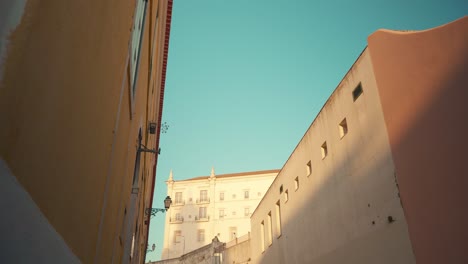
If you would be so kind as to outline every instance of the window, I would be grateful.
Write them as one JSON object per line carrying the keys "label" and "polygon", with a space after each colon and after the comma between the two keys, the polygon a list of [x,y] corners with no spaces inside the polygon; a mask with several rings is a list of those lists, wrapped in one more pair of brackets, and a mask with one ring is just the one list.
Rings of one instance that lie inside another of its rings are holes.
{"label": "window", "polygon": [[297,176],[294,181],[295,186],[295,190],[297,191],[299,187],[299,179]]}
{"label": "window", "polygon": [[200,190],[200,202],[208,202],[207,190]]}
{"label": "window", "polygon": [[232,197],[234,200],[236,198],[236,194],[233,194]]}
{"label": "window", "polygon": [[142,25],[145,9],[145,1],[137,1],[135,15],[133,23],[133,29],[131,35],[131,54],[133,54],[130,59],[130,79],[132,86],[132,95],[134,95],[136,87],[137,72],[138,66],[138,59],[140,55],[140,43],[142,40]]}
{"label": "window", "polygon": [[281,185],[279,189],[280,195],[283,191],[283,185]]}
{"label": "window", "polygon": [[360,82],[357,87],[354,89],[352,93],[353,97],[353,101],[356,101],[358,98],[363,92],[362,86]]}
{"label": "window", "polygon": [[247,207],[248,208],[244,208],[244,216],[249,216],[250,214],[250,209]]}
{"label": "window", "polygon": [[175,204],[183,204],[182,196],[182,192],[176,192],[175,197]]}
{"label": "window", "polygon": [[197,239],[198,237],[198,242],[205,242],[205,230],[203,229],[199,229],[198,232]]}
{"label": "window", "polygon": [[178,230],[174,231],[174,233],[173,242],[176,243],[179,241],[177,240],[178,238],[179,237],[182,235],[181,230]]}
{"label": "window", "polygon": [[281,215],[280,204],[280,200],[278,200],[276,204],[276,232],[278,239],[281,235]]}
{"label": "window", "polygon": [[175,219],[177,220],[175,221],[182,221],[183,219],[182,215],[180,213],[176,213]]}
{"label": "window", "polygon": [[225,215],[224,210],[224,209],[219,209],[219,219],[224,219],[224,213]]}
{"label": "window", "polygon": [[232,215],[235,216],[236,215],[236,211],[232,211]]}
{"label": "window", "polygon": [[286,190],[284,195],[284,199],[286,203],[289,199],[289,195],[288,190]]}
{"label": "window", "polygon": [[328,152],[327,144],[326,141],[322,144],[321,149],[322,159],[323,159],[327,156]]}
{"label": "window", "polygon": [[206,212],[207,212],[207,208],[205,207],[200,207],[199,210],[199,218],[202,219],[207,217]]}
{"label": "window", "polygon": [[272,243],[272,221],[271,210],[268,214],[268,231],[269,229],[268,236],[268,242],[269,244],[267,245],[271,245]]}
{"label": "window", "polygon": [[307,162],[306,170],[307,176],[310,176],[312,172],[312,165],[310,159],[308,163]]}
{"label": "window", "polygon": [[229,228],[230,240],[233,240],[237,238],[237,234],[236,236],[237,231],[237,227],[231,227]]}
{"label": "window", "polygon": [[263,253],[265,250],[265,228],[264,221],[261,222],[260,232],[261,248]]}
{"label": "window", "polygon": [[220,201],[224,201],[224,192],[220,192],[219,197],[219,199]]}
{"label": "window", "polygon": [[247,199],[249,198],[249,192],[250,191],[246,190],[244,192],[244,198]]}
{"label": "window", "polygon": [[343,138],[347,133],[348,132],[348,128],[346,118],[345,118],[340,122],[339,126],[340,138]]}

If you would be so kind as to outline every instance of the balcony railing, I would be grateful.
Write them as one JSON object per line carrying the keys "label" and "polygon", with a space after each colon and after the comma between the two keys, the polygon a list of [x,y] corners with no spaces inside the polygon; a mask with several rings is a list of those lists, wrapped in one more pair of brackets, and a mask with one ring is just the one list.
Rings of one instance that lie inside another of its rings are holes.
{"label": "balcony railing", "polygon": [[210,198],[206,197],[207,198],[200,198],[196,200],[196,203],[199,204],[206,203],[210,203]]}
{"label": "balcony railing", "polygon": [[210,217],[209,215],[207,216],[195,216],[195,221],[209,221]]}
{"label": "balcony railing", "polygon": [[182,217],[176,217],[172,218],[172,216],[169,220],[170,223],[180,223],[184,222],[184,218]]}
{"label": "balcony railing", "polygon": [[174,203],[171,204],[171,206],[181,206],[185,205],[185,200],[175,200]]}

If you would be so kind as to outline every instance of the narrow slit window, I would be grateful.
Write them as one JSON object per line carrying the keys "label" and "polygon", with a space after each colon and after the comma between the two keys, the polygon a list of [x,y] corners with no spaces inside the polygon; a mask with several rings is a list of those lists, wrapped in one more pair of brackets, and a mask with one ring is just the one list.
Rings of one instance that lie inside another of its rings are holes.
{"label": "narrow slit window", "polygon": [[323,159],[328,155],[328,149],[327,144],[328,143],[324,142],[321,147],[322,160]]}
{"label": "narrow slit window", "polygon": [[348,128],[346,118],[344,118],[339,125],[340,138],[343,138],[348,132]]}
{"label": "narrow slit window", "polygon": [[261,223],[260,232],[261,232],[260,236],[261,242],[261,247],[263,253],[265,250],[265,225],[263,220]]}
{"label": "narrow slit window", "polygon": [[268,243],[269,247],[271,245],[273,241],[272,240],[272,219],[271,210],[268,214],[268,232],[269,230],[268,235]]}
{"label": "narrow slit window", "polygon": [[288,190],[286,190],[284,195],[284,199],[286,203],[289,199],[289,195]]}
{"label": "narrow slit window", "polygon": [[281,185],[279,189],[280,195],[283,191],[283,185]]}
{"label": "narrow slit window", "polygon": [[310,176],[312,172],[312,165],[310,159],[309,162],[307,164],[306,168],[307,176]]}
{"label": "narrow slit window", "polygon": [[353,101],[356,101],[360,96],[363,92],[362,86],[360,82],[357,87],[354,89],[352,93],[353,97]]}
{"label": "narrow slit window", "polygon": [[295,186],[295,190],[298,190],[299,186],[299,179],[297,176],[294,181]]}
{"label": "narrow slit window", "polygon": [[276,233],[278,239],[281,235],[281,215],[280,200],[278,200],[276,204]]}

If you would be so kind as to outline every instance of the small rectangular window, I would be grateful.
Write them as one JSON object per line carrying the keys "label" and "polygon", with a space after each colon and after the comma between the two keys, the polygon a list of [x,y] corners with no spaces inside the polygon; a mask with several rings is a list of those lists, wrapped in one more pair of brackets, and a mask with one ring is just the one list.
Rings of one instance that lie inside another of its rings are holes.
{"label": "small rectangular window", "polygon": [[312,165],[310,159],[309,162],[307,164],[306,170],[307,176],[310,176],[312,172]]}
{"label": "small rectangular window", "polygon": [[286,203],[289,199],[289,195],[288,190],[286,190],[284,195],[284,199]]}
{"label": "small rectangular window", "polygon": [[297,176],[294,181],[295,186],[295,190],[298,190],[299,186],[299,179]]}
{"label": "small rectangular window", "polygon": [[207,190],[200,190],[200,197],[199,202],[209,202],[207,194]]}
{"label": "small rectangular window", "polygon": [[245,199],[249,199],[249,192],[250,191],[246,190],[244,192],[244,197]]}
{"label": "small rectangular window", "polygon": [[224,219],[224,214],[225,216],[224,212],[224,209],[219,209],[219,219]]}
{"label": "small rectangular window", "polygon": [[176,205],[183,204],[182,192],[176,192],[175,199],[175,203]]}
{"label": "small rectangular window", "polygon": [[219,197],[219,199],[220,201],[224,201],[224,192],[220,192]]}
{"label": "small rectangular window", "polygon": [[250,209],[247,207],[248,208],[244,208],[244,216],[249,216],[250,214]]}
{"label": "small rectangular window", "polygon": [[328,152],[327,144],[326,141],[322,144],[321,149],[322,159],[323,159],[327,156]]}
{"label": "small rectangular window", "polygon": [[207,213],[206,215],[207,209],[206,207],[200,207],[199,210],[199,219],[203,219],[207,218]]}
{"label": "small rectangular window", "polygon": [[272,221],[271,210],[268,214],[268,231],[269,229],[268,236],[268,245],[271,245],[272,243]]}
{"label": "small rectangular window", "polygon": [[354,89],[352,93],[353,97],[353,101],[356,101],[358,98],[363,92],[362,86],[360,82],[357,87]]}
{"label": "small rectangular window", "polygon": [[278,200],[276,204],[276,233],[278,239],[281,235],[281,215],[280,200]]}
{"label": "small rectangular window", "polygon": [[262,252],[264,252],[266,247],[265,246],[265,225],[263,220],[261,223],[260,230],[260,234],[261,246]]}
{"label": "small rectangular window", "polygon": [[203,229],[199,229],[198,232],[198,242],[204,242],[205,240],[205,230]]}
{"label": "small rectangular window", "polygon": [[348,132],[348,128],[346,118],[345,118],[340,122],[339,126],[340,138],[343,138]]}
{"label": "small rectangular window", "polygon": [[175,232],[174,230],[174,235],[173,239],[174,243],[177,243],[180,236],[182,235],[181,230],[176,230]]}
{"label": "small rectangular window", "polygon": [[176,213],[175,220],[178,221],[183,221],[183,218],[181,214],[180,213]]}

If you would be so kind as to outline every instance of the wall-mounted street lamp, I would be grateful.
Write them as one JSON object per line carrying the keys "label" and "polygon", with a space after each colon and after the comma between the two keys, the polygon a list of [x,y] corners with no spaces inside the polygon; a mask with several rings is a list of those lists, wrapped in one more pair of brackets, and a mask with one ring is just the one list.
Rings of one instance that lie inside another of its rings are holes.
{"label": "wall-mounted street lamp", "polygon": [[169,209],[172,202],[172,198],[171,200],[170,196],[167,196],[164,201],[164,209],[162,208],[147,208],[145,212],[147,216],[148,215],[155,216],[158,212],[162,212],[163,213],[167,211]]}
{"label": "wall-mounted street lamp", "polygon": [[150,122],[149,125],[149,133],[152,134],[156,134],[156,132],[157,124],[154,122]]}
{"label": "wall-mounted street lamp", "polygon": [[[155,122],[150,122],[148,128],[150,134],[156,134],[157,127],[157,123]],[[169,125],[165,122],[161,124],[160,132],[164,134],[165,132],[166,134],[169,127]]]}
{"label": "wall-mounted street lamp", "polygon": [[147,249],[146,252],[151,252],[155,251],[155,247],[156,247],[154,243],[153,242],[151,249]]}

